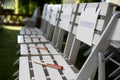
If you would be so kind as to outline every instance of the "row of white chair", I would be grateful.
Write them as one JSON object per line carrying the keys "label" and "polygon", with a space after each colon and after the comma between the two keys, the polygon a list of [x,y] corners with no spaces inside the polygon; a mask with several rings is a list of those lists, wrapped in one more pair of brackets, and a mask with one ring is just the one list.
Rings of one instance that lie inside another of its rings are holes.
{"label": "row of white chair", "polygon": [[[42,21],[40,30],[35,28],[36,27],[30,27],[26,25],[21,29],[20,34],[18,37],[18,42],[20,46],[19,70],[19,80],[57,80],[55,79],[64,80],[93,80],[95,76],[98,66],[98,79],[101,80],[105,80],[105,76],[104,63],[103,59],[104,53],[108,47],[111,41],[108,40],[116,41],[116,36],[119,37],[116,34],[119,32],[115,29],[118,27],[119,21],[118,22],[120,13],[115,14],[112,18],[112,12],[115,5],[110,3],[81,3],[79,4],[67,4],[51,5],[45,4],[42,17]],[[82,51],[82,44],[86,44],[92,47],[87,51],[88,57],[80,70],[79,70],[74,66],[78,55],[78,51]],[[42,61],[46,63],[49,63],[58,65],[62,65],[64,69],[63,70],[59,70],[40,65],[34,63],[34,61]],[[66,33],[68,34],[65,46],[63,53],[61,51],[62,45],[64,38],[65,35],[66,37]]]}

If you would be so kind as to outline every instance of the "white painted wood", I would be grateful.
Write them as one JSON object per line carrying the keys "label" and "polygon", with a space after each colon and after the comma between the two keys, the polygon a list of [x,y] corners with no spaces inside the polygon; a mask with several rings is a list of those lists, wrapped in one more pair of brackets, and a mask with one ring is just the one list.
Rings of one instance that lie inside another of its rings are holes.
{"label": "white painted wood", "polygon": [[19,44],[20,43],[24,43],[24,41],[23,36],[18,35],[17,38],[17,43]]}
{"label": "white painted wood", "polygon": [[[68,80],[75,80],[76,76],[76,75],[70,67],[66,62],[62,56],[60,55],[55,55],[54,57],[57,62],[57,64],[62,66],[65,68],[62,70],[60,70],[64,73],[62,74],[56,69],[48,67],[44,67],[41,65],[34,63],[35,61],[39,61],[39,60],[41,61],[39,56],[29,56],[29,62],[28,60],[28,56],[22,57],[20,57],[20,64],[21,68],[20,66],[21,69],[19,69],[20,73],[19,76],[20,80],[23,80],[21,79],[25,80],[26,77],[26,80],[30,80],[32,79],[39,80],[39,79],[43,80],[47,80],[49,78],[52,80],[57,80],[55,79],[63,80],[65,79],[61,77],[64,77]],[[55,60],[50,57],[52,56],[42,56],[43,60],[42,61],[46,62],[44,63],[54,64],[56,64],[52,61]],[[34,71],[33,72],[34,77],[31,75],[32,76],[30,79],[30,75],[31,73],[30,70]],[[45,73],[46,73],[44,69],[45,69],[47,70],[49,75],[45,75]],[[29,65],[30,65],[30,63],[32,63],[31,66],[32,64],[31,68]],[[24,66],[24,67],[21,66],[25,65]]]}
{"label": "white painted wood", "polygon": [[57,38],[56,47],[61,50],[62,43],[64,36],[65,31],[63,29],[59,29],[58,37]]}
{"label": "white painted wood", "polygon": [[[38,43],[34,44],[29,44],[31,43],[27,44],[20,44],[20,55],[41,55],[39,54],[43,55],[47,55],[51,54],[56,55],[61,55],[61,53],[56,50],[51,44],[43,44],[45,45],[41,44],[36,44]],[[38,49],[40,48],[45,48],[45,49]],[[46,48],[49,50],[45,50]],[[38,46],[39,48],[37,48]],[[28,50],[28,48],[29,48],[29,49]],[[39,51],[40,51],[40,52],[39,53]]]}
{"label": "white painted wood", "polygon": [[20,31],[20,34],[25,34],[24,27],[22,27]]}
{"label": "white painted wood", "polygon": [[63,65],[64,69],[63,72],[65,76],[67,79],[68,80],[75,80],[76,76],[76,75],[70,67],[66,62],[62,56],[58,55],[54,55],[55,60],[57,61],[59,65]]}
{"label": "white painted wood", "polygon": [[51,21],[51,17],[52,9],[53,5],[52,4],[48,4],[50,5],[47,5],[46,11],[45,18],[42,23],[41,28],[42,31],[45,35],[47,31],[46,32],[50,19]]}
{"label": "white painted wood", "polygon": [[119,32],[120,28],[120,19],[118,19],[116,25],[114,26],[116,26],[114,30],[113,29],[113,33],[111,37],[111,40],[115,41],[119,41],[120,43],[120,36],[117,34],[120,34],[120,30]]}
{"label": "white painted wood", "polygon": [[[63,4],[63,6],[62,6],[62,11],[60,18],[62,20],[59,23],[58,27],[60,27],[59,32],[58,33],[57,43],[56,43],[56,46],[58,49],[61,49],[62,43],[63,42],[63,39],[65,34],[65,31],[67,31],[69,35],[69,32],[71,32],[73,27],[73,23],[70,23],[70,22],[74,22],[75,15],[74,14],[76,13],[77,10],[77,7],[78,5],[77,4]],[[73,14],[73,11],[74,11],[74,14]],[[76,9],[74,10],[74,9]],[[68,15],[66,16],[66,15]],[[67,18],[66,17],[67,17]],[[64,24],[65,23],[65,24]]]}
{"label": "white painted wood", "polygon": [[[91,78],[91,76],[93,76],[96,71],[96,70],[98,66],[98,54],[96,54],[100,51],[104,51],[107,47],[109,43],[109,41],[106,41],[108,40],[108,36],[110,31],[109,28],[106,28],[104,32],[100,38],[96,44],[97,46],[94,47],[90,55],[80,71],[78,76],[77,79],[74,78],[76,78],[76,74],[71,70],[70,66],[69,66],[61,55],[53,55],[55,59],[51,59],[51,57],[49,55],[45,56],[45,55],[41,57],[43,57],[43,61],[47,62],[48,63],[53,63],[53,60],[55,60],[59,63],[57,64],[64,65],[65,69],[63,71],[64,74],[62,76],[63,76],[66,75],[64,76],[68,79],[66,80],[78,80],[82,79],[83,80],[87,80]],[[74,38],[74,39],[71,51],[70,52],[69,60],[71,60],[74,64],[77,56],[77,53],[79,49],[80,43],[81,42],[75,39],[77,38]],[[47,76],[51,78],[51,80],[56,80],[56,78],[60,80],[64,80],[61,77],[61,75],[59,74],[58,70],[47,67],[46,68],[48,71],[50,75],[51,76]],[[49,50],[52,50],[49,52],[57,53],[52,45],[52,48],[51,47],[51,45],[47,44],[44,45],[46,46],[50,49]],[[35,68],[35,73],[36,71],[35,75],[37,76],[41,76],[38,73],[40,72],[37,72],[39,68],[37,68],[39,67]],[[55,28],[58,30],[54,31],[57,33],[56,35],[55,33],[53,38],[54,38],[58,39],[57,38],[58,32],[56,32],[60,29],[59,28]],[[32,50],[34,54],[35,53],[37,52],[37,49],[30,49],[32,53]],[[38,60],[38,58],[36,59],[35,57],[33,58],[32,59],[37,60]],[[111,28],[111,26],[113,26],[115,25],[109,24]],[[35,67],[38,66],[34,64],[33,66]],[[53,40],[53,43],[57,41],[55,40]],[[113,21],[116,21],[116,17]],[[91,3],[92,7],[94,6]],[[39,70],[41,71],[44,69]],[[97,43],[99,42],[100,40],[100,43]],[[41,46],[41,45],[42,44],[38,45]],[[98,24],[101,25],[103,24]],[[34,43],[33,45],[35,46]],[[25,79],[28,80],[30,79]],[[91,7],[90,5],[89,7]],[[23,46],[22,48],[24,48]],[[52,49],[53,49],[54,49],[53,51]],[[26,50],[25,52],[27,52]],[[44,75],[43,73],[42,75]],[[107,36],[107,39],[106,38]],[[103,44],[104,43],[106,44]],[[44,51],[43,52],[44,54]]]}
{"label": "white painted wood", "polygon": [[34,29],[36,33],[31,33],[33,34],[37,34],[42,35],[43,33],[40,29],[36,28],[34,28]]}
{"label": "white painted wood", "polygon": [[58,11],[59,9],[60,11],[61,5],[53,5],[52,8],[51,17],[49,23],[51,23],[47,25],[46,35],[45,35],[48,40],[50,40],[51,36],[52,38],[53,32],[53,28],[54,30],[53,26],[56,27],[57,25],[58,20],[57,20],[59,16]]}
{"label": "white painted wood", "polygon": [[[100,15],[104,16],[108,15],[107,14],[110,10],[108,9],[113,8],[114,5],[115,7],[115,4],[107,3],[100,3],[100,6],[99,6],[101,10]],[[87,4],[87,7],[92,8],[92,7],[96,7],[99,3],[82,3],[81,2],[79,11],[82,12],[83,8],[84,9],[86,5]]]}
{"label": "white painted wood", "polygon": [[67,58],[69,56],[72,45],[74,37],[75,36],[71,33],[69,33],[66,43],[64,51],[63,55],[64,54]]}
{"label": "white painted wood", "polygon": [[105,80],[105,65],[104,54],[101,52],[99,52],[98,55],[98,80]]}
{"label": "white painted wood", "polygon": [[76,38],[85,43],[91,46],[92,45],[92,41],[95,27],[98,15],[100,10],[99,11],[98,9],[96,13],[96,6],[95,8],[86,8],[85,11],[83,11],[81,15],[79,20],[79,24],[77,28],[77,31]]}
{"label": "white painted wood", "polygon": [[30,40],[31,38],[33,42],[40,42],[40,38],[42,38],[37,36],[39,35],[33,35],[29,36]]}
{"label": "white painted wood", "polygon": [[45,45],[48,49],[50,52],[50,54],[54,54],[52,55],[56,54],[60,55],[60,52],[56,52],[58,51],[50,44],[45,44]]}
{"label": "white painted wood", "polygon": [[[38,48],[32,48],[34,47],[38,47],[34,44],[29,44],[28,46],[30,49],[30,54],[33,55],[39,55],[39,53],[37,49]],[[30,46],[32,47],[29,47]]]}
{"label": "white painted wood", "polygon": [[[52,35],[52,29],[53,29],[51,24],[53,23],[55,24],[56,27],[57,22],[56,17],[57,11],[55,14],[54,12],[55,8],[54,10],[55,6],[53,4],[51,11],[51,16],[50,14],[51,19],[50,17],[49,24],[47,25],[46,34],[45,35],[47,39],[51,37]],[[56,10],[57,10],[57,9],[56,8]],[[53,16],[53,14],[54,14],[54,15]],[[52,22],[52,23],[51,23],[51,22]]]}
{"label": "white painted wood", "polygon": [[[48,55],[50,53],[48,51],[43,49],[38,49],[40,50],[40,54],[44,55]],[[42,44],[37,44],[37,46],[43,48],[47,48]]]}
{"label": "white painted wood", "polygon": [[26,44],[26,42],[31,43],[32,41],[32,40],[29,35],[24,35],[24,40]]}
{"label": "white painted wood", "polygon": [[[118,17],[119,17],[119,15],[120,13],[118,13],[114,15],[110,21],[106,28],[101,36],[101,37],[98,44],[96,45],[98,46],[95,46],[89,56],[81,69],[77,78],[77,80],[82,79],[83,80],[87,80],[94,72],[92,71],[95,71],[97,69],[98,65],[98,54],[96,54],[100,51],[104,52],[108,46],[109,44],[109,39],[108,41],[109,35],[110,34],[112,29],[115,29],[111,26],[114,26],[116,24],[113,22],[116,22]],[[84,77],[85,76],[87,77]]]}
{"label": "white painted wood", "polygon": [[28,55],[29,54],[27,46],[27,44],[21,44],[20,47],[20,55]]}
{"label": "white painted wood", "polygon": [[53,4],[51,17],[50,24],[51,24],[55,26],[57,25],[57,20],[55,19],[59,17],[58,12],[59,10],[60,12],[61,6],[60,4],[55,4],[54,6]]}
{"label": "white painted wood", "polygon": [[40,35],[18,35],[18,39],[16,40],[18,40],[18,44],[25,43],[46,43],[50,41],[46,40],[46,38],[44,36]]}
{"label": "white painted wood", "polygon": [[70,28],[69,24],[71,17],[73,8],[77,6],[74,4],[63,4],[62,9],[63,12],[62,13],[60,17],[61,21],[59,23],[59,27],[67,31],[70,31],[71,30],[71,26]]}
{"label": "white painted wood", "polygon": [[35,77],[35,80],[47,80],[45,74],[44,70],[42,65],[35,64],[34,62],[36,61],[40,61],[40,60],[39,56],[33,56],[31,57],[32,61],[31,61],[33,65],[34,77],[35,75],[34,79]]}
{"label": "white painted wood", "polygon": [[46,35],[45,35],[47,39],[51,41],[51,39],[53,35],[54,28],[55,26],[53,28],[53,25],[49,24],[48,24],[47,28],[48,26],[47,30]]}
{"label": "white painted wood", "polygon": [[26,57],[20,57],[19,70],[19,80],[31,80],[30,77],[30,73],[29,69],[28,58]]}
{"label": "white painted wood", "polygon": [[38,35],[38,37],[42,38],[40,40],[40,42],[49,42],[49,40],[48,40],[43,36]]}
{"label": "white painted wood", "polygon": [[[106,28],[105,27],[108,23],[110,19],[112,14],[112,9],[114,5],[115,7],[115,5],[108,3],[100,3],[99,7],[100,9],[100,15],[99,13],[100,16],[97,23],[96,28],[97,30],[102,31]],[[98,3],[88,3],[90,4],[85,3],[81,3],[79,7],[78,13],[79,12],[80,13],[85,9],[85,5],[87,9],[87,7],[90,8],[97,7],[98,5]],[[77,16],[76,21],[77,24],[79,21],[79,16]],[[77,28],[76,30],[76,26],[74,30],[73,28],[73,32],[75,35]]]}
{"label": "white painted wood", "polygon": [[114,41],[109,44],[117,49],[119,49],[120,47],[120,43],[116,41]]}
{"label": "white painted wood", "polygon": [[79,41],[75,38],[74,38],[72,47],[71,48],[70,55],[69,53],[68,60],[70,60],[74,65],[77,58],[78,53],[81,42]]}
{"label": "white painted wood", "polygon": [[53,34],[52,41],[51,43],[55,46],[57,41],[58,34],[59,30],[58,25],[57,28],[56,26]]}
{"label": "white painted wood", "polygon": [[26,34],[32,34],[32,30],[33,31],[31,28],[27,28],[24,30]]}
{"label": "white painted wood", "polygon": [[[56,80],[56,79],[60,80],[64,80],[61,78],[61,76],[57,69],[49,68],[51,67],[46,67],[48,71],[50,79],[52,80]],[[50,56],[43,56],[43,59],[45,63],[47,63],[54,64],[52,58],[51,60]]]}
{"label": "white painted wood", "polygon": [[104,20],[100,19],[99,19],[97,23],[96,30],[103,31],[104,30],[103,25],[104,27]]}
{"label": "white painted wood", "polygon": [[[89,4],[85,3],[81,3],[79,7],[78,12],[80,13],[87,8],[95,8],[99,7],[100,11],[100,14],[98,14],[106,17],[102,17],[101,16],[99,20],[98,18],[98,21],[96,25],[97,26],[98,24],[98,27],[94,27],[97,28],[101,28],[98,30],[101,31],[100,29],[104,29],[106,27],[103,28],[102,25],[105,26],[106,22],[107,24],[106,20],[108,19],[109,20],[110,16],[111,16],[109,12],[110,12],[113,10],[111,9],[113,7],[108,5],[110,4],[108,3],[100,3],[100,5],[97,4],[99,3],[87,3]],[[92,40],[92,44],[96,45],[99,40],[101,35],[100,34],[102,33],[97,31],[97,33],[95,32],[93,37]],[[73,47],[70,54],[73,55],[73,59],[75,63],[75,59],[76,57],[74,56],[78,56],[76,55],[78,54],[74,55],[76,53],[73,51],[77,51],[76,50],[76,46],[75,48]],[[77,33],[75,32],[77,32],[79,24],[78,25],[78,26],[73,28],[73,32],[72,33],[76,35]],[[77,16],[76,17],[76,21],[74,22],[78,23],[79,23],[79,22],[80,18],[80,15],[79,15]],[[108,7],[102,7],[103,5],[105,6],[109,6]],[[107,12],[103,10],[107,10],[109,11]],[[76,42],[73,42],[73,45],[76,45],[74,43]],[[80,32],[84,30],[82,30],[78,32],[79,33]],[[84,36],[83,34],[84,38],[87,38]],[[72,55],[70,58],[71,60]],[[110,9],[112,10],[110,10],[108,9]],[[109,18],[107,18],[108,16]],[[73,54],[72,52],[73,52],[74,52]],[[105,15],[106,13],[106,16]],[[101,23],[98,23],[99,22]]]}
{"label": "white painted wood", "polygon": [[40,29],[34,28],[36,27],[33,28],[25,26],[21,28],[20,33],[22,35],[23,35],[27,34],[25,35],[30,34],[38,34],[42,35],[43,34]]}
{"label": "white painted wood", "polygon": [[77,27],[75,25],[72,32],[74,34],[76,34],[77,30]]}
{"label": "white painted wood", "polygon": [[97,44],[99,39],[100,39],[100,35],[98,34],[94,34],[93,40],[93,44],[96,45]]}
{"label": "white painted wood", "polygon": [[47,7],[47,12],[46,13],[45,20],[49,22],[51,13],[52,11],[51,12],[53,5],[51,4],[50,3]]}
{"label": "white painted wood", "polygon": [[56,25],[54,30],[52,40],[51,42],[55,47],[57,40],[59,29],[59,27],[58,26],[60,21],[60,17],[61,13],[60,13],[62,10],[61,11],[62,7],[59,12],[58,12]]}
{"label": "white painted wood", "polygon": [[42,14],[42,19],[44,19],[46,15],[46,12],[48,4],[44,4],[44,6]]}

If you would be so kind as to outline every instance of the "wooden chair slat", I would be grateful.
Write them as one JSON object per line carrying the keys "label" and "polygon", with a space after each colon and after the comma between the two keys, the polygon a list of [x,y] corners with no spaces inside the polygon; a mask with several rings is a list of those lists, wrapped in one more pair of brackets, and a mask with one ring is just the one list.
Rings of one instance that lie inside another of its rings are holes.
{"label": "wooden chair slat", "polygon": [[29,69],[28,58],[26,57],[20,57],[19,68],[19,80],[31,80],[30,77],[30,73]]}

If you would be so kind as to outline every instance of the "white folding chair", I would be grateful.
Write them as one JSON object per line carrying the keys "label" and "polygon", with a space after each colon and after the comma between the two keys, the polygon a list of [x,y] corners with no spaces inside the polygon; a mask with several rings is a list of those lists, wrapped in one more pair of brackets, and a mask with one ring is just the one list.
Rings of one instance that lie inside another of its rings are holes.
{"label": "white folding chair", "polygon": [[119,73],[120,75],[120,38],[118,34],[119,34],[119,32],[120,26],[119,28],[120,24],[120,19],[117,19],[117,22],[115,23],[116,25],[115,24],[116,27],[114,31],[113,32],[111,40],[110,38],[111,42],[110,45],[110,49],[106,50],[109,51],[105,54],[108,56],[105,57],[106,65],[108,65],[110,63],[114,65],[114,70],[113,68],[111,72],[108,72],[110,73],[106,75],[108,76],[106,77],[111,78],[115,80],[119,80],[120,78]]}
{"label": "white folding chair", "polygon": [[[61,55],[60,52],[58,52],[51,43],[43,43],[42,44],[39,42],[39,43],[28,43],[28,44],[20,44],[20,50],[22,50],[20,51],[20,55],[29,55],[30,54],[30,55],[39,55],[42,54],[42,55],[45,54],[44,52],[43,53],[40,53],[40,51],[39,50],[40,48],[47,48],[46,52],[47,51],[47,54],[60,54]],[[64,10],[62,10],[63,11],[63,13],[61,13],[63,16],[66,16],[67,15],[70,18],[66,21],[67,23],[66,23],[67,26],[69,26],[69,22],[71,21],[69,19],[70,19],[72,13],[72,10],[74,7],[77,7],[77,5],[73,5],[73,4],[65,4],[63,6],[66,6],[66,8],[63,7]],[[65,17],[60,18],[61,19],[61,21],[57,21],[60,22],[61,24],[64,24],[64,19],[65,19]],[[55,27],[55,28],[60,26],[58,24],[60,23],[53,23],[53,21],[52,22]],[[32,50],[33,51],[32,49],[35,49],[37,51],[36,54],[34,54],[35,53],[28,50]],[[66,14],[66,12],[68,12],[68,11],[65,11],[68,10],[68,8],[71,8],[69,9],[69,14],[68,13]],[[31,49],[29,45],[33,45]],[[56,20],[54,20],[54,22],[57,22]],[[56,34],[55,32],[53,35]],[[58,25],[58,26],[55,26],[55,25]],[[41,45],[41,46],[38,46],[38,45]],[[51,26],[52,28],[53,26]],[[58,36],[60,35],[58,34]],[[56,15],[58,17],[59,15],[58,16]],[[63,27],[65,27],[63,26]],[[59,29],[58,30],[59,31]],[[58,38],[56,37],[56,38]],[[38,47],[40,47],[38,48]],[[56,12],[57,12],[57,11]],[[55,18],[54,19],[55,19]],[[59,18],[58,19],[59,19]],[[53,36],[54,37],[54,36]],[[30,41],[29,41],[30,42]],[[45,51],[45,50],[44,51]]]}
{"label": "white folding chair", "polygon": [[47,12],[45,19],[47,20],[44,20],[44,23],[46,23],[46,27],[44,26],[43,25],[44,30],[41,31],[44,31],[44,38],[43,35],[35,34],[34,36],[33,34],[29,35],[18,35],[18,41],[19,45],[21,43],[39,43],[43,42],[43,43],[51,41],[51,39],[53,35],[54,28],[57,24],[58,20],[57,20],[59,15],[58,11],[60,10],[61,6],[60,4],[55,4],[57,5],[51,5],[50,8],[49,6],[47,11],[46,14]]}
{"label": "white folding chair", "polygon": [[[77,75],[76,73],[73,69],[74,65],[71,64],[71,65],[67,63],[63,56],[59,55],[48,55],[34,56],[28,55],[30,56],[24,56],[20,57],[20,61],[19,66],[20,64],[19,75],[19,80],[28,80],[33,79],[37,80],[41,79],[46,80],[50,80],[48,79],[55,80],[57,79],[62,80],[93,80],[95,75],[96,69],[98,65],[97,61],[100,59],[99,61],[100,67],[101,65],[102,64],[101,57],[101,52],[98,51],[102,51],[106,50],[106,49],[109,44],[108,37],[112,34],[108,34],[112,31],[109,30],[112,30],[112,25],[113,27],[118,17],[118,14],[114,16],[113,17],[109,23],[105,22],[106,24],[105,26],[104,24],[104,30],[102,26],[102,28],[100,37],[96,39],[96,43],[93,48],[92,51],[89,56],[85,63]],[[111,15],[107,15],[110,14],[106,11],[110,10],[111,13],[111,4],[107,3],[88,3],[87,5],[85,4],[80,4],[80,5],[79,9],[86,10],[88,10],[87,13],[88,11],[93,12],[94,10],[94,14],[99,8],[100,10],[100,15],[101,15],[106,18],[105,19],[97,18],[97,20],[99,21],[95,22],[97,27],[96,26],[94,30],[101,26],[96,23],[102,20],[103,20],[102,24],[100,25],[103,25],[105,20],[109,18],[110,18]],[[72,35],[73,33],[75,36],[73,42],[73,44],[71,48],[70,54],[68,54],[68,60],[73,62],[74,63],[75,58],[76,60],[77,53],[73,53],[73,50],[79,47],[80,46],[76,47],[75,44],[76,44],[75,40],[77,40],[79,42],[83,42],[90,45],[94,43],[94,41],[96,38],[93,38],[95,36],[92,36],[92,40],[90,43],[88,43],[80,38],[79,37],[78,35],[82,35],[77,32],[76,34],[75,30],[79,29],[80,25],[81,24],[78,24],[77,29],[75,25]],[[51,63],[61,65],[65,68],[62,70],[58,70],[51,68],[50,68],[46,66],[39,65],[34,63],[34,61],[39,61],[39,60],[47,63]],[[99,76],[99,80],[104,80],[104,76],[100,74]],[[99,68],[99,72],[100,70],[104,72],[102,68],[104,67],[102,67]],[[84,34],[86,36],[90,34]],[[81,22],[77,19],[79,23]],[[23,68],[23,65],[27,65],[25,66]],[[98,54],[99,54],[99,58],[98,59]],[[98,32],[100,31],[98,28]],[[84,6],[83,7],[83,8],[80,7]],[[95,17],[93,16],[92,16],[93,18]],[[108,26],[106,27],[105,27],[106,25]],[[105,44],[102,43],[106,42],[105,43]],[[93,32],[92,34],[94,34]],[[23,73],[24,71],[24,75]],[[82,13],[81,14],[82,16]],[[81,21],[81,18],[80,19]]]}
{"label": "white folding chair", "polygon": [[[21,35],[32,34],[43,34],[42,30],[41,32],[39,28],[38,30],[34,25],[34,27],[30,27],[26,25],[25,26],[21,28],[20,33]],[[45,26],[46,22],[45,24],[45,19],[47,10],[48,4],[45,4],[44,7],[41,19],[41,27],[40,25],[41,28]],[[32,26],[32,23],[28,23],[31,24]],[[50,6],[50,5],[49,4],[49,6]]]}

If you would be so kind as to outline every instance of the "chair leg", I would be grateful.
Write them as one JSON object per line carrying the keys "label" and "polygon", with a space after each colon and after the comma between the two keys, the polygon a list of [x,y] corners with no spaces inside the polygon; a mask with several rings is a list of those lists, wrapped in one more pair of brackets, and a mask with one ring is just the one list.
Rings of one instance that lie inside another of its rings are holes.
{"label": "chair leg", "polygon": [[120,75],[119,75],[113,80],[119,80],[120,79]]}
{"label": "chair leg", "polygon": [[19,75],[19,70],[18,70],[11,76],[15,77]]}
{"label": "chair leg", "polygon": [[98,63],[98,80],[105,80],[105,63],[104,54],[100,52],[98,54],[98,60],[99,58]]}
{"label": "chair leg", "polygon": [[18,77],[16,78],[15,79],[15,80],[19,80],[19,77]]}
{"label": "chair leg", "polygon": [[19,58],[12,64],[15,65],[19,64]]}
{"label": "chair leg", "polygon": [[19,49],[16,53],[18,56],[20,54],[20,50]]}

